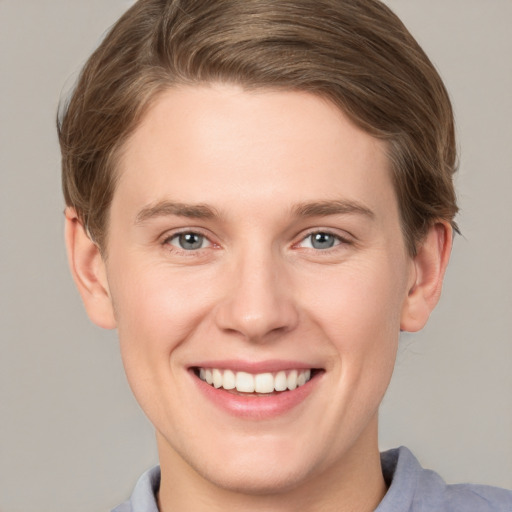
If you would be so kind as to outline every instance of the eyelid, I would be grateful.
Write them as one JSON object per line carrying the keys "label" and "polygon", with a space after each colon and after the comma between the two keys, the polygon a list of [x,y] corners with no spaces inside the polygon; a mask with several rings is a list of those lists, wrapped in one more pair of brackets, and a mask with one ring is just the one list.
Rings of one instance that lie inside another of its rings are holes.
{"label": "eyelid", "polygon": [[[159,237],[159,244],[172,253],[189,256],[194,256],[206,249],[219,247],[219,245],[212,240],[212,236],[210,234],[206,233],[204,229],[196,227],[184,227],[173,230],[169,230]],[[184,234],[194,234],[203,237],[208,242],[208,246],[199,248],[200,249],[186,250],[181,248],[177,245],[171,244],[170,241]]]}
{"label": "eyelid", "polygon": [[[160,245],[172,248],[172,252],[185,253],[190,256],[198,253],[205,249],[214,248],[221,248],[220,244],[213,241],[213,237],[202,228],[196,227],[182,227],[167,231],[159,237]],[[336,229],[330,228],[315,227],[303,232],[297,242],[292,243],[292,248],[300,248],[300,246],[306,239],[315,234],[321,233],[333,236],[338,242],[333,247],[321,250],[312,248],[303,248],[310,249],[316,252],[327,252],[335,250],[339,245],[353,245],[355,241],[353,236],[345,231],[341,234]],[[170,244],[170,240],[184,234],[198,234],[208,242],[208,246],[193,250],[188,250],[182,249],[174,244]]]}
{"label": "eyelid", "polygon": [[[207,247],[213,245],[211,241],[204,235],[203,234],[192,231],[183,231],[185,232],[174,233],[174,234],[167,237],[164,241],[165,243],[170,244],[179,249],[182,249],[178,246],[176,246],[170,242],[175,239],[179,239],[180,236],[189,234],[194,235],[196,235],[200,237],[205,241],[208,243]],[[200,250],[205,248],[206,247],[202,247],[198,249],[195,250]]]}
{"label": "eyelid", "polygon": [[338,241],[333,247],[321,250],[309,247],[305,248],[320,252],[327,252],[330,250],[335,250],[337,246],[344,245],[350,245],[354,243],[353,239],[348,233],[344,236],[335,230],[328,228],[314,228],[309,230],[302,234],[298,242],[294,243],[292,247],[298,247],[306,240],[313,235],[321,233],[327,235],[332,236]]}

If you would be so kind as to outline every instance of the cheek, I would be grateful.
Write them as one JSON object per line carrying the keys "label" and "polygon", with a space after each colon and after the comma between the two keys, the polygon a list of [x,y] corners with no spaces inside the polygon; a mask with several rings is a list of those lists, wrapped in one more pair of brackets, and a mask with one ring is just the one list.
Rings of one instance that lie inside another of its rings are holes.
{"label": "cheek", "polygon": [[112,280],[111,291],[116,313],[121,352],[128,376],[134,373],[145,373],[157,375],[159,366],[164,373],[168,368],[169,357],[192,333],[209,307],[209,295],[206,290],[201,290],[200,280],[187,278],[186,274],[175,272],[157,265],[148,266],[138,265],[136,272],[117,272]]}
{"label": "cheek", "polygon": [[169,407],[169,398],[163,390],[174,390],[173,397],[180,397],[176,387],[179,383],[176,377],[180,364],[180,354],[209,309],[208,293],[200,293],[199,281],[157,265],[137,265],[137,271],[125,271],[120,267],[112,274],[111,292],[115,307],[121,355],[127,379],[134,395],[144,411],[155,425],[168,424],[167,411]]}
{"label": "cheek", "polygon": [[337,354],[345,360],[351,360],[353,369],[374,363],[378,365],[386,361],[394,361],[400,326],[400,317],[405,289],[404,272],[400,266],[395,266],[389,259],[378,265],[366,264],[348,265],[342,268],[334,269],[320,277],[308,294],[309,308],[315,313],[311,313],[321,325]]}

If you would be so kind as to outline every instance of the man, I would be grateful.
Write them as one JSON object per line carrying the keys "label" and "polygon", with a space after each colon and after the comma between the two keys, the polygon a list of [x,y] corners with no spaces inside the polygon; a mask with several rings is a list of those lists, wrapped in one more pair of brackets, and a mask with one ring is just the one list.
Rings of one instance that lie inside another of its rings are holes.
{"label": "man", "polygon": [[400,332],[421,330],[438,300],[451,247],[456,207],[452,179],[456,161],[452,108],[438,74],[403,24],[378,1],[173,1],[140,0],[121,18],[86,65],[59,127],[62,151],[68,249],[71,268],[90,318],[101,327],[118,329],[123,362],[133,393],[156,428],[160,465],[142,478],[130,499],[116,511],[227,510],[317,511],[510,510],[512,493],[483,486],[446,486],[436,474],[423,471],[407,449],[379,454],[377,442],[377,411],[392,374]]}

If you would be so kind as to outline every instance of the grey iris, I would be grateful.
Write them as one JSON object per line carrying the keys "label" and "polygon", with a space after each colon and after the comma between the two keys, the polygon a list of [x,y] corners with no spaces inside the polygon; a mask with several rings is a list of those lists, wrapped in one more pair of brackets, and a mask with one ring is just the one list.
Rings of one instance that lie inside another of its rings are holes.
{"label": "grey iris", "polygon": [[203,241],[204,237],[198,234],[194,233],[184,233],[179,235],[179,244],[182,249],[187,250],[193,250],[201,248]]}
{"label": "grey iris", "polygon": [[334,246],[335,242],[335,238],[332,234],[324,233],[319,232],[321,233],[316,233],[311,235],[311,244],[313,248],[318,249],[328,249]]}

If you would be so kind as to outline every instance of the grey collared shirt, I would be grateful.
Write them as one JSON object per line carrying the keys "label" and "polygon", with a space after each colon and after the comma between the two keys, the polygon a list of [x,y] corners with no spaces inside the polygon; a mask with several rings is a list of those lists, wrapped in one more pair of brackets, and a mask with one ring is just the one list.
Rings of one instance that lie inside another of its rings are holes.
{"label": "grey collared shirt", "polygon": [[[423,469],[412,453],[405,446],[381,453],[381,459],[384,477],[389,488],[385,496],[375,511],[376,512],[512,512],[512,491],[488,486],[467,484],[447,485],[438,474],[432,471]],[[156,501],[156,495],[160,482],[160,470],[158,465],[144,473],[138,481],[130,499],[117,507],[111,512],[159,512]]]}

